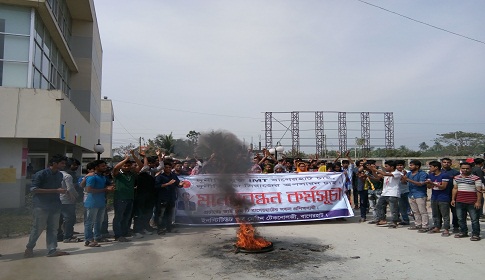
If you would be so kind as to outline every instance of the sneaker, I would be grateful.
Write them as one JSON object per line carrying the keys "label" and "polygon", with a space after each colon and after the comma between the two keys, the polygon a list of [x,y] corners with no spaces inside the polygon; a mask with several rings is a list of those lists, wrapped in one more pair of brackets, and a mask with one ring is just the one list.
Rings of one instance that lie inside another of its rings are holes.
{"label": "sneaker", "polygon": [[125,238],[127,237],[122,236],[122,237],[115,238],[115,241],[122,242],[129,242],[132,240]]}
{"label": "sneaker", "polygon": [[139,233],[135,233],[133,237],[137,239],[139,239],[144,237],[143,234]]}
{"label": "sneaker", "polygon": [[33,256],[33,249],[31,249],[27,248],[24,252],[24,258],[32,258]]}

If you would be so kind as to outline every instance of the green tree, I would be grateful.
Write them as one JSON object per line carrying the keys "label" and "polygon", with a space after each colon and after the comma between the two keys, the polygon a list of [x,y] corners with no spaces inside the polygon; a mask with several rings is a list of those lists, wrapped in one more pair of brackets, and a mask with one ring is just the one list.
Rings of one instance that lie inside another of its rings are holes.
{"label": "green tree", "polygon": [[441,134],[437,134],[439,137],[435,139],[435,143],[439,143],[440,145],[444,146],[449,153],[453,155],[469,155],[482,153],[485,147],[485,135],[481,133],[469,132],[458,131],[454,132],[450,132]]}
{"label": "green tree", "polygon": [[121,146],[112,149],[114,158],[115,157],[119,157],[124,158],[126,154],[130,152],[131,150],[135,150],[136,148],[136,146],[132,143],[131,143],[125,146]]}
{"label": "green tree", "polygon": [[429,146],[424,142],[423,142],[419,144],[419,148],[421,151],[425,151],[429,149]]}
{"label": "green tree", "polygon": [[171,131],[171,133],[167,135],[161,134],[157,135],[153,140],[149,138],[148,142],[149,150],[155,149],[159,149],[166,154],[169,154],[174,153],[175,145],[175,141]]}
{"label": "green tree", "polygon": [[199,135],[200,137],[201,133],[192,130],[185,136],[189,139],[187,140],[188,148],[192,151],[188,152],[188,155],[192,157],[194,155],[196,147],[197,147],[198,143]]}

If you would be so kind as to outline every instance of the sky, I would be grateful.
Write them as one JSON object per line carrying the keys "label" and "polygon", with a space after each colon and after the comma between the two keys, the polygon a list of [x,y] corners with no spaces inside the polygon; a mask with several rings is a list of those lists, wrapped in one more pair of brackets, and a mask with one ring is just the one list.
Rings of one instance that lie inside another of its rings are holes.
{"label": "sky", "polygon": [[[194,0],[190,1],[142,0],[136,1],[94,0],[103,50],[102,95],[112,100],[114,110],[113,147],[155,138],[159,134],[173,134],[174,138],[185,138],[189,131],[205,132],[213,130],[226,130],[235,134],[247,144],[252,143],[257,146],[260,138],[264,146],[264,112],[320,111],[329,112],[393,112],[395,146],[405,145],[415,150],[422,141],[432,145],[437,134],[458,131],[485,133],[485,34],[483,30],[485,1],[413,0],[402,1],[392,0],[298,0],[253,0]],[[290,114],[273,114],[273,138],[289,149],[291,145]],[[313,114],[300,114],[300,135],[302,144],[314,144]],[[371,114],[371,146],[383,145],[384,127],[382,114]],[[328,146],[338,145],[335,113],[324,114]],[[354,138],[360,136],[360,114],[348,114],[348,146],[354,145]],[[315,148],[308,147],[301,149],[313,153]]]}

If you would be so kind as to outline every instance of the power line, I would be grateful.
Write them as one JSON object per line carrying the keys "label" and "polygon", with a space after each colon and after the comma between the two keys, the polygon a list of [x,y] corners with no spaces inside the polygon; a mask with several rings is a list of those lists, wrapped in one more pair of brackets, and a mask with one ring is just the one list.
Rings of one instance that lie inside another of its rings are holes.
{"label": "power line", "polygon": [[355,0],[363,3],[383,10],[390,13],[403,17],[410,20],[442,31],[458,36],[480,43],[485,44],[485,42],[480,40],[479,40],[454,32],[448,30],[431,24],[426,23],[422,21],[418,20],[412,18],[396,12],[387,9],[371,3],[361,0]]}
{"label": "power line", "polygon": [[171,108],[167,108],[156,106],[144,104],[136,103],[135,102],[119,100],[115,99],[110,99],[113,101],[124,103],[126,103],[140,106],[149,107],[166,110],[171,111],[175,111],[179,112],[197,114],[214,116],[223,117],[237,118],[252,119],[257,119],[259,120],[260,118],[251,117],[239,116],[229,115],[219,114],[200,112],[192,111],[176,109]]}

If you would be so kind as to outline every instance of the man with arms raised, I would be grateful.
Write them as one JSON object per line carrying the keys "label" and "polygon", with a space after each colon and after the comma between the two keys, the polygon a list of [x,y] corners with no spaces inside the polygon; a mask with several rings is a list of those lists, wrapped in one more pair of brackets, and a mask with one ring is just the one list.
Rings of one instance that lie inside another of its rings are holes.
{"label": "man with arms raised", "polygon": [[385,218],[387,204],[389,204],[392,217],[392,224],[388,227],[393,228],[397,228],[399,220],[399,211],[398,202],[400,195],[399,183],[403,174],[400,171],[396,170],[396,161],[386,161],[384,167],[386,171],[379,170],[374,166],[370,167],[375,176],[379,174],[385,177],[384,178],[382,194],[378,201],[377,206],[377,210],[379,221],[377,224],[379,226],[388,224]]}

